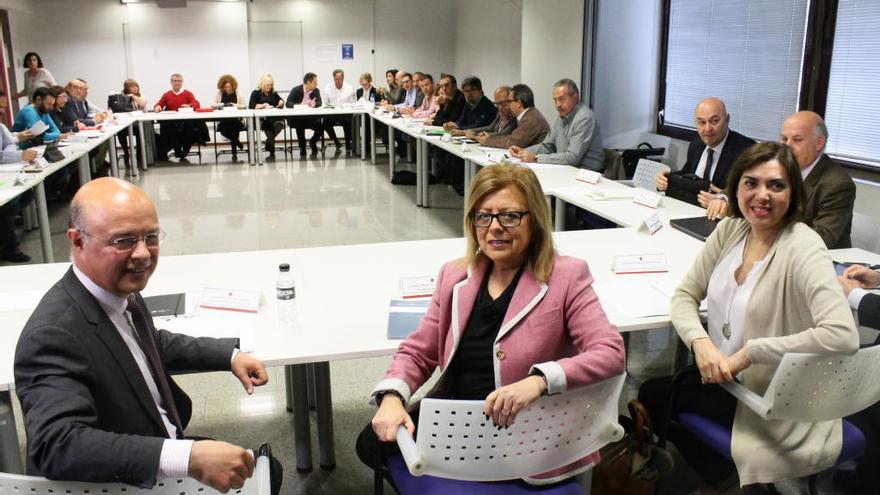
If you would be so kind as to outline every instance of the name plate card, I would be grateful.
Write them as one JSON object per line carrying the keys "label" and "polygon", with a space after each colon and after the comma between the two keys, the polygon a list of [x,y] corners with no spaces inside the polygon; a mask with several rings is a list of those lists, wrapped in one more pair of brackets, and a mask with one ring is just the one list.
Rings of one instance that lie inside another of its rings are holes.
{"label": "name plate card", "polygon": [[199,305],[203,308],[253,313],[258,312],[261,298],[261,290],[216,288],[210,288],[206,287],[203,290]]}
{"label": "name plate card", "polygon": [[615,256],[613,260],[613,271],[618,274],[660,273],[668,271],[666,257],[664,253],[654,254],[630,255]]}
{"label": "name plate card", "polygon": [[641,205],[656,209],[659,205],[662,198],[662,196],[647,190],[640,188],[634,197],[633,202]]}
{"label": "name plate card", "polygon": [[404,277],[400,279],[400,291],[403,298],[406,299],[424,297],[428,297],[432,295],[436,287],[436,276],[417,276],[415,277]]}
{"label": "name plate card", "polygon": [[601,175],[599,172],[584,169],[580,169],[576,177],[576,180],[584,182],[591,184],[596,184],[599,182]]}
{"label": "name plate card", "polygon": [[660,218],[656,213],[645,219],[643,223],[640,226],[638,230],[646,230],[651,236],[663,227],[663,222]]}
{"label": "name plate card", "polygon": [[443,142],[444,142],[448,143],[452,141],[452,135],[449,133],[447,133],[442,135],[440,140]]}

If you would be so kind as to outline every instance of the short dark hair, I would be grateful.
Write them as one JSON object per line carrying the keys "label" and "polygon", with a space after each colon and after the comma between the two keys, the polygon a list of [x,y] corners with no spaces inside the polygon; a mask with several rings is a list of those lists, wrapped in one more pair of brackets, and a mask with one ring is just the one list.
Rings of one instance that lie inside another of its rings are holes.
{"label": "short dark hair", "polygon": [[469,87],[473,90],[483,91],[481,80],[477,76],[470,76],[465,79],[462,83],[462,88]]}
{"label": "short dark hair", "polygon": [[333,69],[332,76],[335,78],[336,75],[341,73],[344,77],[344,72],[342,69],[338,69],[338,68],[334,70]]}
{"label": "short dark hair", "polygon": [[389,73],[395,76],[397,75],[398,71],[397,69],[390,69],[385,72],[386,76],[386,78]]}
{"label": "short dark hair", "polygon": [[457,86],[457,81],[454,75],[446,73],[445,73],[441,75],[441,79],[445,78],[449,79],[452,85],[453,86]]}
{"label": "short dark hair", "polygon": [[738,205],[737,196],[740,180],[744,173],[757,166],[773,160],[778,161],[787,175],[791,190],[791,198],[788,210],[781,221],[783,228],[801,219],[803,205],[805,201],[805,192],[800,168],[794,155],[788,147],[778,142],[766,141],[751,146],[741,153],[732,166],[727,178],[727,187],[725,192],[728,197],[731,217],[743,218],[743,214]]}
{"label": "short dark hair", "polygon": [[432,82],[433,84],[434,80],[431,74],[424,73],[422,76],[423,79],[427,79],[431,82]]}
{"label": "short dark hair", "polygon": [[304,84],[316,79],[317,77],[316,73],[308,72],[303,77],[303,82]]}
{"label": "short dark hair", "polygon": [[28,62],[27,64],[28,59],[32,56],[36,57],[38,64],[38,68],[43,68],[44,66],[41,57],[35,52],[29,52],[27,53],[26,53],[23,59],[23,67],[27,69],[28,68]]}
{"label": "short dark hair", "polygon": [[48,88],[49,92],[49,96],[50,95],[56,98],[61,95],[65,93],[65,88],[59,85],[54,85]]}
{"label": "short dark hair", "polygon": [[534,98],[534,94],[530,87],[524,84],[516,84],[510,88],[511,99],[518,101],[522,104],[524,108],[531,108],[535,106]]}
{"label": "short dark hair", "polygon": [[423,77],[424,75],[424,73],[420,71],[415,71],[411,74],[413,74],[413,76],[418,75]]}
{"label": "short dark hair", "polygon": [[579,95],[579,91],[576,83],[572,80],[568,78],[563,78],[554,83],[553,87],[555,88],[562,87],[566,87],[569,94],[572,95]]}
{"label": "short dark hair", "polygon": [[31,97],[31,103],[35,102],[38,98],[42,100],[47,96],[49,96],[49,88],[45,87],[40,87],[35,89],[35,90]]}

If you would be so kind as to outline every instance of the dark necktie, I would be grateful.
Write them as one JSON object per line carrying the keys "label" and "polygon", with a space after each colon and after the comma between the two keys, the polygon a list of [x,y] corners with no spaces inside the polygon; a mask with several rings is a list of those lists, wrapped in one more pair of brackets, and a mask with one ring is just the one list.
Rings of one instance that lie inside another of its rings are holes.
{"label": "dark necktie", "polygon": [[707,156],[706,165],[704,170],[704,174],[703,179],[711,181],[711,170],[713,163],[714,152],[716,152],[711,148],[707,148]]}
{"label": "dark necktie", "polygon": [[129,296],[127,310],[129,311],[136,330],[139,344],[146,357],[166,411],[177,429],[178,438],[182,438],[182,423],[173,399],[167,377],[161,362],[153,334],[146,318],[146,314],[134,296]]}

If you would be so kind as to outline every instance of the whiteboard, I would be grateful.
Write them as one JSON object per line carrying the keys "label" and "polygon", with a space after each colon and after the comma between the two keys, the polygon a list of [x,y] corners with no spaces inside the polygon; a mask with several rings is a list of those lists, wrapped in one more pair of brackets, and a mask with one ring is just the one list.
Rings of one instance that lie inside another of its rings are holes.
{"label": "whiteboard", "polygon": [[302,21],[248,21],[248,47],[251,85],[250,90],[256,88],[261,75],[268,72],[275,79],[275,91],[286,93],[293,87],[302,83],[302,78],[304,74],[303,63],[303,52]]}

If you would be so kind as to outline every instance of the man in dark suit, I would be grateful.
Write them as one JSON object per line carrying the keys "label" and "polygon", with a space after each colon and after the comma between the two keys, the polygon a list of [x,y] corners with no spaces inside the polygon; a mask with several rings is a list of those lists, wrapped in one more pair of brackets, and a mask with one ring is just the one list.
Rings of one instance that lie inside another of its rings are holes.
{"label": "man in dark suit", "polygon": [[869,327],[880,330],[880,294],[870,293],[865,289],[873,289],[880,286],[880,272],[864,266],[852,265],[838,278],[852,308],[857,311],[859,325]]}
{"label": "man in dark suit", "polygon": [[[303,105],[314,108],[322,107],[321,95],[318,86],[318,79],[316,74],[309,72],[304,75],[303,84],[296,86],[290,91],[285,104],[286,108],[292,108],[296,105]],[[320,117],[310,117],[288,117],[288,125],[296,130],[297,138],[301,157],[305,156],[306,152],[305,139],[305,130],[310,129],[314,132],[309,142],[312,157],[317,156],[317,143],[323,134],[323,125]]]}
{"label": "man in dark suit", "polygon": [[457,122],[461,116],[467,103],[463,92],[458,89],[456,78],[450,74],[444,74],[438,85],[438,89],[440,96],[438,103],[439,107],[432,121],[432,125],[437,126],[442,126],[448,122]]}
{"label": "man in dark suit", "polygon": [[221,441],[184,439],[183,432],[192,414],[191,401],[170,376],[171,372],[190,370],[231,370],[249,393],[269,380],[263,362],[237,350],[237,339],[195,338],[156,330],[139,292],[144,289],[157,264],[162,235],[154,205],[142,190],[118,178],[101,178],[81,186],[71,203],[70,227],[67,232],[74,266],[45,295],[21,332],[15,355],[15,379],[28,437],[28,473],[57,479],[99,482],[121,482],[148,488],[160,478],[189,476],[222,491],[239,487],[252,475],[256,461],[247,450]]}
{"label": "man in dark suit", "polygon": [[[697,199],[700,206],[707,209],[708,218],[717,218],[721,205],[710,209],[710,203],[726,186],[726,181],[729,170],[736,158],[747,148],[755,143],[755,141],[729,129],[730,116],[723,101],[717,98],[709,97],[699,102],[695,109],[695,120],[698,136],[690,142],[687,154],[687,161],[679,174],[693,174],[710,181],[710,191],[702,191]],[[656,178],[657,190],[664,191],[668,188],[668,172],[659,172]]]}
{"label": "man in dark suit", "polygon": [[802,111],[791,115],[784,122],[781,133],[781,142],[790,147],[801,169],[806,196],[802,220],[820,235],[829,249],[852,247],[850,237],[856,190],[855,184],[849,174],[824,153],[828,132],[822,117],[812,111]]}

